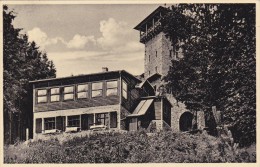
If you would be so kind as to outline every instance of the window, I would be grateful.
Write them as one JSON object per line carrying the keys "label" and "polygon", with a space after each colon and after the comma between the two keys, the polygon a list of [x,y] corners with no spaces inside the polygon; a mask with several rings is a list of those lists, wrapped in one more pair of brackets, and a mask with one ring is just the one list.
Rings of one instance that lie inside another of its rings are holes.
{"label": "window", "polygon": [[169,57],[172,58],[172,50],[170,50],[169,53]]}
{"label": "window", "polygon": [[78,115],[74,116],[68,116],[68,127],[80,127],[80,116]]}
{"label": "window", "polygon": [[60,88],[52,88],[51,91],[51,102],[55,102],[60,101]]}
{"label": "window", "polygon": [[37,103],[46,103],[47,101],[47,90],[45,89],[41,89],[43,90],[38,90],[37,93]]}
{"label": "window", "polygon": [[106,95],[108,96],[117,95],[118,93],[117,94],[118,86],[117,87],[118,83],[117,81],[108,81],[107,84],[107,90]]}
{"label": "window", "polygon": [[55,129],[55,117],[50,117],[52,118],[44,118],[44,129],[46,130],[50,130]]}
{"label": "window", "polygon": [[157,50],[156,52],[156,58],[157,56]]}
{"label": "window", "polygon": [[125,99],[127,99],[127,84],[124,80],[122,83],[122,94]]}
{"label": "window", "polygon": [[102,96],[103,90],[103,83],[102,82],[98,82],[96,83],[92,83],[92,97],[97,97]]}
{"label": "window", "polygon": [[108,126],[109,122],[109,120],[108,113],[99,113],[101,114],[96,114],[96,120],[95,124],[98,125],[104,125]]}
{"label": "window", "polygon": [[175,51],[175,55],[174,59],[176,60],[178,56],[179,50],[177,50]]}
{"label": "window", "polygon": [[64,87],[64,100],[74,100],[74,86],[70,86],[68,87]]}
{"label": "window", "polygon": [[157,69],[157,65],[155,68],[155,72],[157,73],[158,72]]}
{"label": "window", "polygon": [[81,84],[83,85],[78,85],[77,90],[77,95],[78,99],[87,98],[88,96],[88,84]]}

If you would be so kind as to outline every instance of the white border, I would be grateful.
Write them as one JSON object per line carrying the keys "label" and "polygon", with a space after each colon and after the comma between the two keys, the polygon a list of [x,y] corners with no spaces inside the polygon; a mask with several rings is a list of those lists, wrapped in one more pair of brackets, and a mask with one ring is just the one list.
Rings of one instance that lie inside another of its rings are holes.
{"label": "white border", "polygon": [[[15,1],[9,0],[0,1],[1,6],[0,9],[1,14],[0,15],[0,21],[2,24],[3,18],[3,10],[2,5],[5,4],[19,5],[20,4],[31,4],[35,5],[48,4],[104,4],[157,4],[161,5],[165,4],[182,3],[255,3],[256,5],[256,65],[257,63],[256,70],[256,105],[260,103],[258,96],[259,96],[259,92],[260,84],[258,84],[259,74],[259,47],[260,49],[259,42],[259,25],[260,19],[259,20],[260,5],[259,7],[260,0],[213,0],[170,0],[160,1],[152,0],[154,1],[148,0],[133,0],[129,1],[123,0],[119,1],[119,0],[115,1],[115,0],[111,1],[97,0],[84,0],[78,1],[60,0],[56,1],[42,0],[34,1],[36,0],[27,1],[29,0],[21,0]],[[1,139],[0,140],[0,166],[17,166],[22,167],[33,166],[31,167],[38,166],[43,166],[41,167],[50,166],[79,166],[77,167],[86,166],[123,166],[121,165],[128,166],[132,166],[132,165],[152,167],[162,166],[166,166],[172,167],[173,165],[177,167],[179,166],[192,167],[199,166],[197,167],[219,166],[224,167],[228,166],[233,167],[243,166],[250,167],[260,167],[260,155],[259,151],[257,151],[257,163],[157,163],[139,164],[141,163],[129,164],[125,163],[121,164],[112,164],[114,163],[108,164],[3,164],[3,120],[3,112],[0,117],[0,121],[2,124],[2,128],[0,128]],[[3,67],[3,44],[0,47],[1,52],[0,53],[1,58],[0,61],[0,66],[1,70],[0,77],[0,86],[1,84],[0,93],[0,97],[3,99],[3,71],[2,73]],[[260,136],[258,132],[259,128],[259,105],[256,106],[257,128],[257,146],[256,150],[259,150],[260,150],[259,143]],[[3,101],[1,99],[0,105],[0,111],[3,111]],[[0,39],[0,43],[3,43],[3,34],[1,34]],[[0,27],[0,32],[3,33],[3,26]]]}

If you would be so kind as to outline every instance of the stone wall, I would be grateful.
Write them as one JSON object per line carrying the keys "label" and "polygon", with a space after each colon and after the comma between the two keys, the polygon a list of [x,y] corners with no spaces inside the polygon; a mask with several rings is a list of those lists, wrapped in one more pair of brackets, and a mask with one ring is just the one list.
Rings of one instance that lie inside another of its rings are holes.
{"label": "stone wall", "polygon": [[182,102],[177,102],[177,100],[170,94],[166,94],[167,99],[169,100],[172,105],[171,112],[171,127],[174,132],[178,132],[180,131],[179,122],[181,115],[185,112],[189,112],[193,114],[193,115],[197,115],[197,119],[196,117],[194,118],[198,120],[194,120],[197,121],[197,129],[203,130],[205,127],[205,119],[204,112],[202,111],[197,111],[197,114],[192,112],[187,109],[186,108],[185,104],[181,103]]}
{"label": "stone wall", "polygon": [[[151,84],[154,88],[155,84],[157,89],[162,85],[165,83],[161,80],[164,76],[168,74],[169,68],[172,64],[171,60],[175,59],[179,59],[183,57],[182,49],[177,50],[178,54],[179,55],[176,55],[175,48],[171,45],[171,41],[167,38],[163,32],[161,32],[145,43],[145,69],[144,78],[146,79],[150,76],[156,73],[158,73],[162,75],[162,77],[155,80],[151,82]],[[168,94],[166,96],[172,105],[171,112],[171,127],[174,132],[179,132],[180,130],[179,122],[181,115],[185,112],[189,112],[193,114],[194,115],[193,113],[186,109],[186,107],[183,103],[179,102],[178,103],[172,95]],[[204,113],[199,111],[197,113],[197,121],[198,129],[203,129],[205,126],[205,122]],[[156,68],[157,66],[157,70],[156,72]],[[157,96],[158,92],[156,92]]]}
{"label": "stone wall", "polygon": [[174,57],[173,47],[171,42],[169,38],[166,37],[164,33],[162,33],[162,65],[163,63],[162,68],[162,70],[160,74],[163,76],[167,75],[169,70],[169,68],[172,64],[172,61],[171,61]]}
{"label": "stone wall", "polygon": [[187,111],[189,112],[186,108],[186,107],[183,103],[179,102],[177,102],[177,100],[170,94],[166,94],[166,96],[169,101],[172,105],[171,112],[171,127],[174,132],[178,132],[180,131],[179,124],[179,120],[182,114]]}
{"label": "stone wall", "polygon": [[[163,75],[167,74],[170,64],[171,66],[171,61],[172,57],[170,57],[170,52],[172,49],[170,48],[172,48],[170,40],[166,38],[165,34],[162,32],[161,32],[158,34],[146,43],[145,44],[145,78],[147,78],[152,75],[156,73],[162,74]],[[156,72],[156,68],[157,66],[157,70]],[[149,73],[150,70],[150,75]]]}

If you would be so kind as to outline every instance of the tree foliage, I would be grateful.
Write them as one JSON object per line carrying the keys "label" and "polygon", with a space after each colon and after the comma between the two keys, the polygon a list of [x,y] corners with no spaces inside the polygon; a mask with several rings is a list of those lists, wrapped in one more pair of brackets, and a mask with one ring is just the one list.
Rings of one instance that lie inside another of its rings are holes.
{"label": "tree foliage", "polygon": [[51,78],[56,76],[56,71],[53,62],[48,60],[47,54],[39,50],[39,47],[37,47],[35,42],[28,42],[28,38],[26,34],[20,34],[20,28],[14,28],[12,23],[16,16],[15,15],[14,11],[9,11],[7,6],[3,6],[3,63],[4,69],[3,73],[4,83],[3,87],[4,93],[4,125],[5,141],[6,143],[13,142],[16,138],[20,138],[20,139],[25,137],[25,128],[27,128],[32,121],[29,119],[32,119],[32,107],[31,109],[32,103],[31,95],[32,91],[29,84],[29,81],[39,79],[47,78]]}
{"label": "tree foliage", "polygon": [[168,74],[165,78],[167,82],[167,87],[177,100],[184,102],[189,110],[205,111],[210,116],[211,107],[216,106],[218,110],[222,110],[224,122],[232,127],[232,131],[235,137],[236,141],[242,145],[246,145],[256,141],[256,69],[255,8],[255,4],[181,4],[173,6],[168,14],[164,19],[165,26],[164,30],[166,34],[176,46],[182,48],[183,56],[172,62],[172,66]]}

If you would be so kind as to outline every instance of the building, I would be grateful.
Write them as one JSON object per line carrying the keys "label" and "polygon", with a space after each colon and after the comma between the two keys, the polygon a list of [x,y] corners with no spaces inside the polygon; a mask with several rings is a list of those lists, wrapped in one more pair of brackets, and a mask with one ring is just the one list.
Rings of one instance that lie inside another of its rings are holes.
{"label": "building", "polygon": [[[140,32],[140,42],[145,45],[144,71],[144,75],[140,79],[149,81],[154,88],[157,93],[164,84],[162,79],[168,72],[173,60],[177,60],[183,56],[181,48],[177,49],[177,47],[173,45],[169,38],[168,39],[163,31],[163,24],[162,19],[170,9],[160,6],[155,10],[142,21],[134,28]],[[194,112],[188,111],[183,103],[177,102],[175,98],[170,94],[165,93],[165,95],[170,102],[172,106],[171,111],[171,124],[172,130],[176,132],[181,131],[186,131],[191,129],[193,125],[191,124],[196,124],[199,129],[204,129],[205,125],[204,113],[199,111]]]}
{"label": "building", "polygon": [[126,71],[109,71],[106,67],[103,72],[92,74],[67,77],[61,78],[46,79],[29,82],[33,85],[33,136],[35,137],[40,134],[45,134],[61,132],[72,132],[86,130],[90,130],[91,128],[100,127],[108,129],[121,130],[137,130],[140,128],[148,128],[152,121],[157,125],[157,129],[165,127],[169,127],[171,117],[169,117],[171,105],[165,97],[155,96],[153,88],[147,80],[143,82]]}

